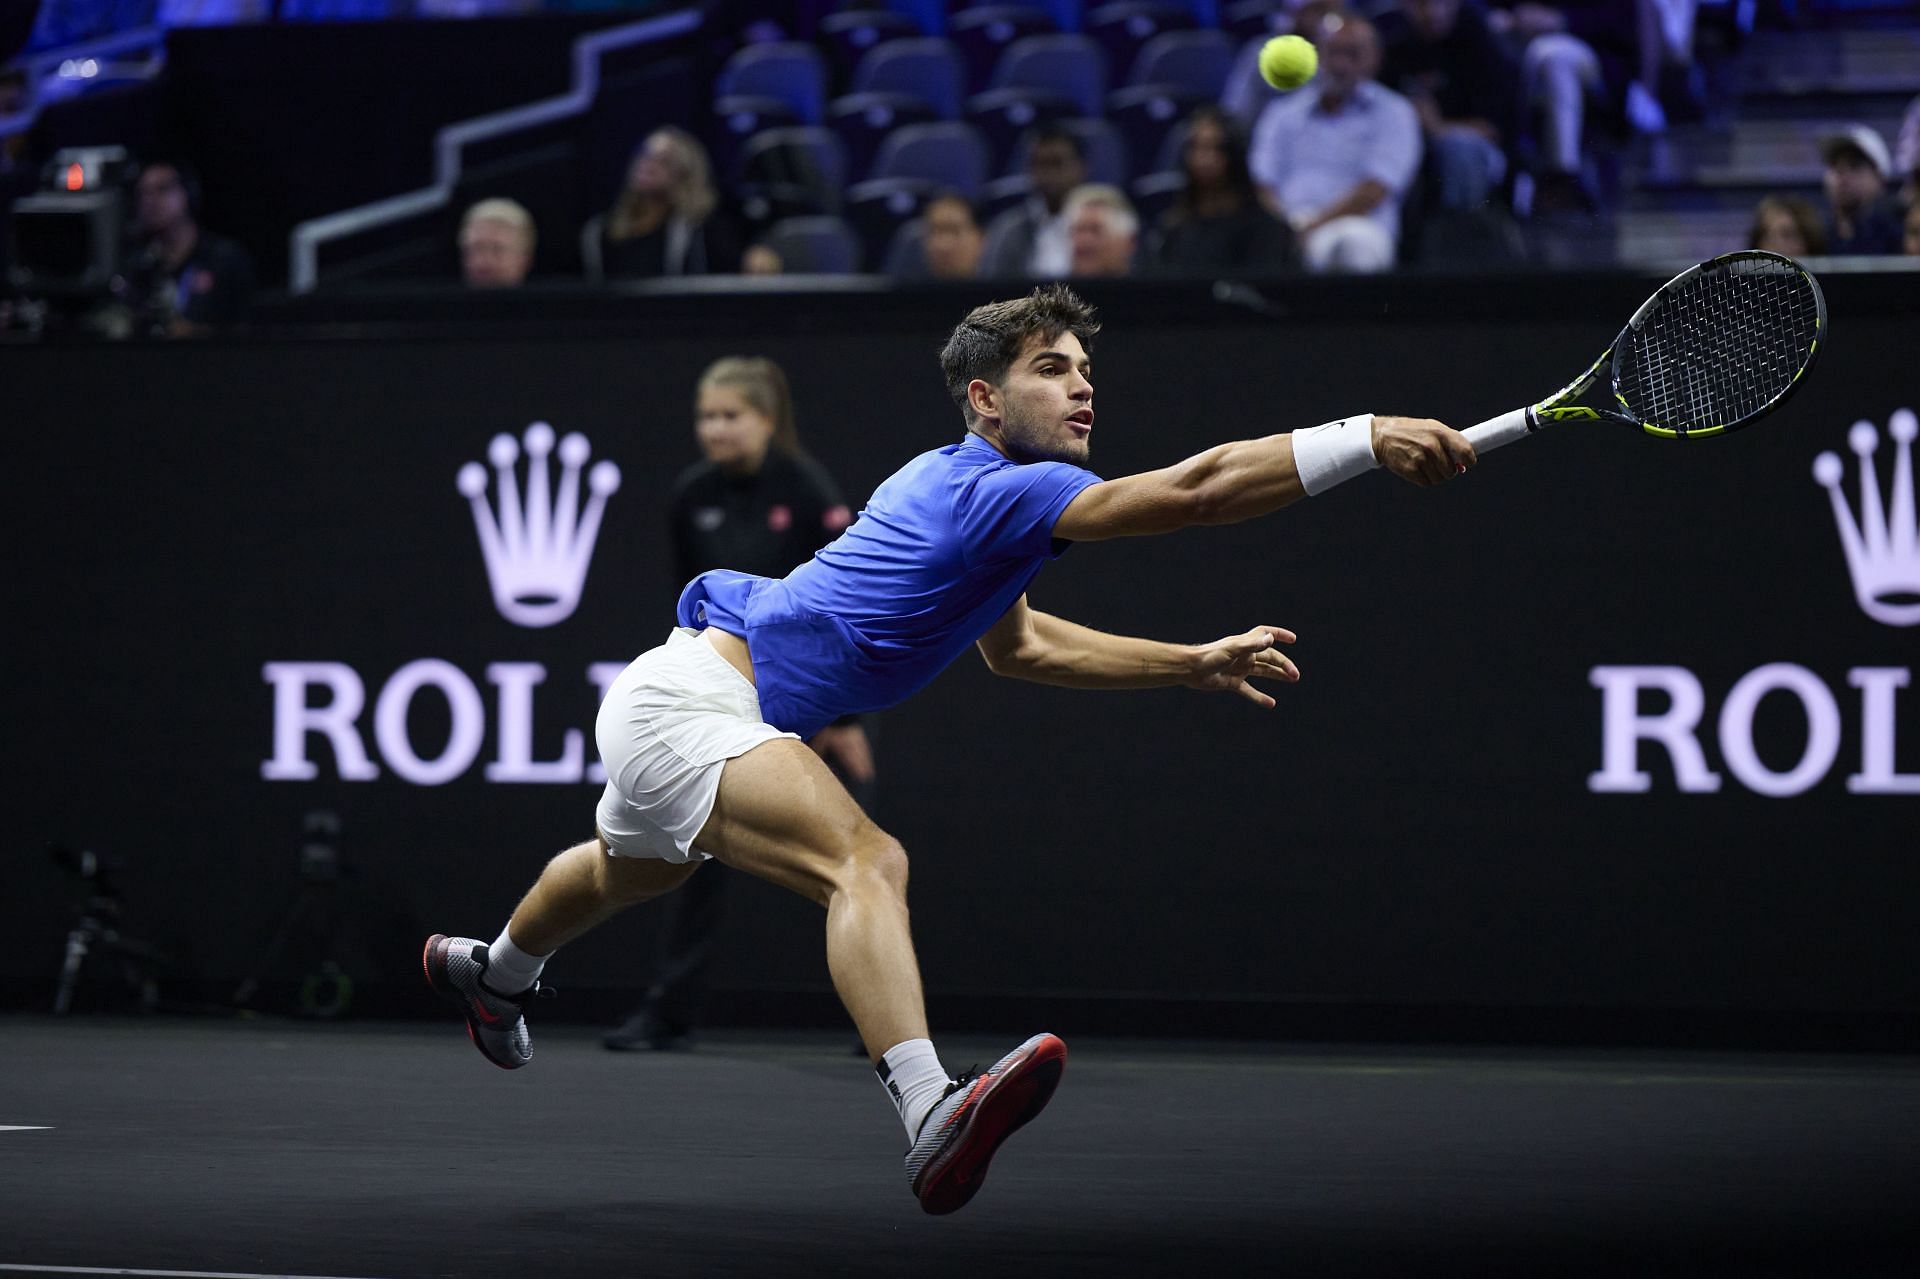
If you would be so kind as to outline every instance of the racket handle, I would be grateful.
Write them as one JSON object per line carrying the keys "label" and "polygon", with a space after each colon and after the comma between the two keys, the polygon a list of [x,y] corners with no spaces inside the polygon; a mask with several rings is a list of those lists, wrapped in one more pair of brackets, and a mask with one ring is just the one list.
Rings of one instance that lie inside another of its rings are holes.
{"label": "racket handle", "polygon": [[1468,428],[1461,433],[1474,445],[1476,453],[1483,453],[1524,438],[1536,429],[1529,422],[1529,409],[1522,408],[1498,416]]}

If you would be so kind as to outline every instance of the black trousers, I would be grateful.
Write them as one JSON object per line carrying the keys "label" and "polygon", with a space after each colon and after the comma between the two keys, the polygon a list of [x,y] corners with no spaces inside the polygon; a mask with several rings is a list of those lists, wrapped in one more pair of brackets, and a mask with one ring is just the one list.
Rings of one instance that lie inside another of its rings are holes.
{"label": "black trousers", "polygon": [[[664,1028],[683,1033],[698,1024],[712,966],[720,944],[721,925],[729,882],[738,872],[711,859],[662,902],[666,914],[660,931],[652,978],[643,1008]],[[873,812],[874,781],[856,782],[835,769],[836,774],[865,811]]]}

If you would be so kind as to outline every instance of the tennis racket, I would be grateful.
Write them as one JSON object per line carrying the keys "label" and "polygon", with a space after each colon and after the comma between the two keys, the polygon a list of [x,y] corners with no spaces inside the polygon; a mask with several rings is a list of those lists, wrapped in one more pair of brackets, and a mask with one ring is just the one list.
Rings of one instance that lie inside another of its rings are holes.
{"label": "tennis racket", "polygon": [[[1585,372],[1550,398],[1472,426],[1463,432],[1479,453],[1519,440],[1554,422],[1606,419],[1632,425],[1655,437],[1678,440],[1720,435],[1746,427],[1781,406],[1803,379],[1826,336],[1827,308],[1815,278],[1792,258],[1755,249],[1722,255],[1686,270],[1657,290],[1635,313],[1610,346]],[[1605,376],[1614,403],[1579,403]]]}

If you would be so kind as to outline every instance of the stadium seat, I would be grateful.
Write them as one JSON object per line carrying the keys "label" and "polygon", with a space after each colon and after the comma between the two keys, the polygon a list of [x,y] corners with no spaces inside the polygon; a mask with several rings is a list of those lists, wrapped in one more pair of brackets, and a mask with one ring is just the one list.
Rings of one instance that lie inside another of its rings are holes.
{"label": "stadium seat", "polygon": [[736,189],[743,215],[754,224],[767,224],[787,217],[837,213],[850,174],[845,150],[839,138],[828,129],[808,125],[765,130],[745,140],[739,156]]}
{"label": "stadium seat", "polygon": [[1221,27],[1234,39],[1242,41],[1292,31],[1292,19],[1287,0],[1230,0],[1222,16]]}
{"label": "stadium seat", "polygon": [[840,139],[828,129],[816,126],[790,126],[760,131],[743,144],[738,169],[739,180],[745,181],[780,173],[811,173],[823,184],[837,191],[845,186],[852,177],[847,155]]}
{"label": "stadium seat", "polygon": [[977,214],[983,228],[1000,214],[1024,202],[1032,192],[1031,182],[1024,173],[994,179],[986,184],[979,197]]}
{"label": "stadium seat", "polygon": [[924,221],[917,217],[900,225],[893,234],[886,248],[881,272],[896,280],[924,281],[932,278],[925,261],[924,250]]}
{"label": "stadium seat", "polygon": [[965,66],[954,46],[942,39],[892,40],[869,51],[856,67],[850,87],[851,93],[889,93],[915,96],[924,100],[938,119],[959,119],[966,77]]}
{"label": "stadium seat", "polygon": [[801,123],[788,104],[782,99],[744,95],[731,95],[715,99],[710,132],[706,139],[714,171],[718,176],[736,173],[739,153],[747,138],[768,129],[793,126]]}
{"label": "stadium seat", "polygon": [[1216,30],[1170,32],[1155,36],[1141,49],[1128,82],[1132,86],[1162,85],[1171,90],[1217,99],[1223,90],[1238,51],[1231,38]]}
{"label": "stadium seat", "polygon": [[886,135],[903,125],[934,122],[938,117],[922,98],[902,93],[852,93],[834,100],[828,107],[829,126],[842,141],[847,151],[850,173],[863,178],[869,174],[873,158]]}
{"label": "stadium seat", "polygon": [[932,36],[940,35],[944,32],[947,16],[947,0],[843,0],[837,7],[842,11],[863,10],[883,10],[904,16],[915,22],[921,34]]}
{"label": "stadium seat", "polygon": [[1021,162],[1018,139],[1035,126],[1055,122],[1075,115],[1078,109],[1076,104],[1062,96],[1024,88],[988,90],[968,99],[966,121],[978,129],[989,149],[991,170],[1000,172]]}
{"label": "stadium seat", "polygon": [[1143,231],[1156,226],[1186,185],[1183,172],[1174,171],[1148,174],[1138,179],[1131,185],[1130,194]]}
{"label": "stadium seat", "polygon": [[1107,60],[1098,43],[1085,35],[1054,34],[1024,37],[1008,45],[994,69],[991,84],[993,89],[1028,89],[1064,97],[1074,104],[1077,115],[1099,115],[1109,82]]}
{"label": "stadium seat", "polygon": [[1009,5],[989,5],[969,9],[954,15],[948,26],[948,37],[960,54],[967,71],[969,90],[977,92],[988,87],[993,71],[1007,47],[1022,38],[1056,31],[1058,24],[1041,10]]}
{"label": "stadium seat", "polygon": [[1052,22],[1060,31],[1076,30],[1081,22],[1084,0],[949,0],[948,7],[954,13],[985,7],[1025,9],[1036,11]]}
{"label": "stadium seat", "polygon": [[1081,140],[1086,158],[1089,181],[1123,187],[1127,184],[1133,168],[1129,158],[1126,142],[1118,128],[1105,118],[1097,116],[1056,121],[1057,125]]}
{"label": "stadium seat", "polygon": [[940,122],[905,126],[896,130],[882,142],[872,168],[872,179],[908,179],[924,181],[956,190],[970,198],[976,196],[988,178],[988,151],[977,131],[963,122]]}
{"label": "stadium seat", "polygon": [[1197,106],[1214,101],[1210,95],[1174,90],[1165,85],[1143,85],[1116,90],[1108,99],[1106,114],[1125,138],[1134,171],[1148,173],[1154,165],[1166,136]]}
{"label": "stadium seat", "polygon": [[846,274],[860,271],[864,252],[859,239],[847,223],[837,216],[805,216],[787,218],[775,223],[760,240],[779,255],[786,272],[801,274]]}
{"label": "stadium seat", "polygon": [[846,218],[861,240],[867,261],[884,261],[887,247],[900,226],[918,216],[930,200],[947,189],[946,184],[920,177],[875,178],[855,184],[846,191]]}
{"label": "stadium seat", "polygon": [[1115,79],[1124,83],[1142,46],[1162,32],[1192,29],[1196,24],[1195,14],[1187,6],[1163,0],[1118,0],[1096,7],[1086,17],[1085,31],[1105,50]]}
{"label": "stadium seat", "polygon": [[885,10],[861,9],[830,14],[822,18],[819,29],[820,40],[828,49],[835,72],[841,82],[846,82],[862,58],[873,49],[888,41],[921,37],[920,27],[911,18]]}
{"label": "stadium seat", "polygon": [[730,57],[718,75],[715,88],[716,112],[722,100],[743,95],[785,101],[798,123],[816,125],[823,123],[826,88],[826,66],[820,54],[811,45],[785,42],[749,45]]}

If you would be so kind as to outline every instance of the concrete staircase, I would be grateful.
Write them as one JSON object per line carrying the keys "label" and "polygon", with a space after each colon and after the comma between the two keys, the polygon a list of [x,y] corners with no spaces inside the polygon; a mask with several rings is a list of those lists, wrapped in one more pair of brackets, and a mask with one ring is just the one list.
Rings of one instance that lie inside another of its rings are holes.
{"label": "concrete staircase", "polygon": [[1625,264],[1662,266],[1685,264],[1743,245],[1754,205],[1768,193],[1798,194],[1819,202],[1822,167],[1818,139],[1842,126],[1861,122],[1879,130],[1891,149],[1904,109],[1920,91],[1920,20],[1909,28],[1760,33],[1743,49],[1732,82],[1739,103],[1731,119],[1677,128],[1664,136],[1639,141],[1628,174],[1625,202],[1616,219],[1616,257]]}

